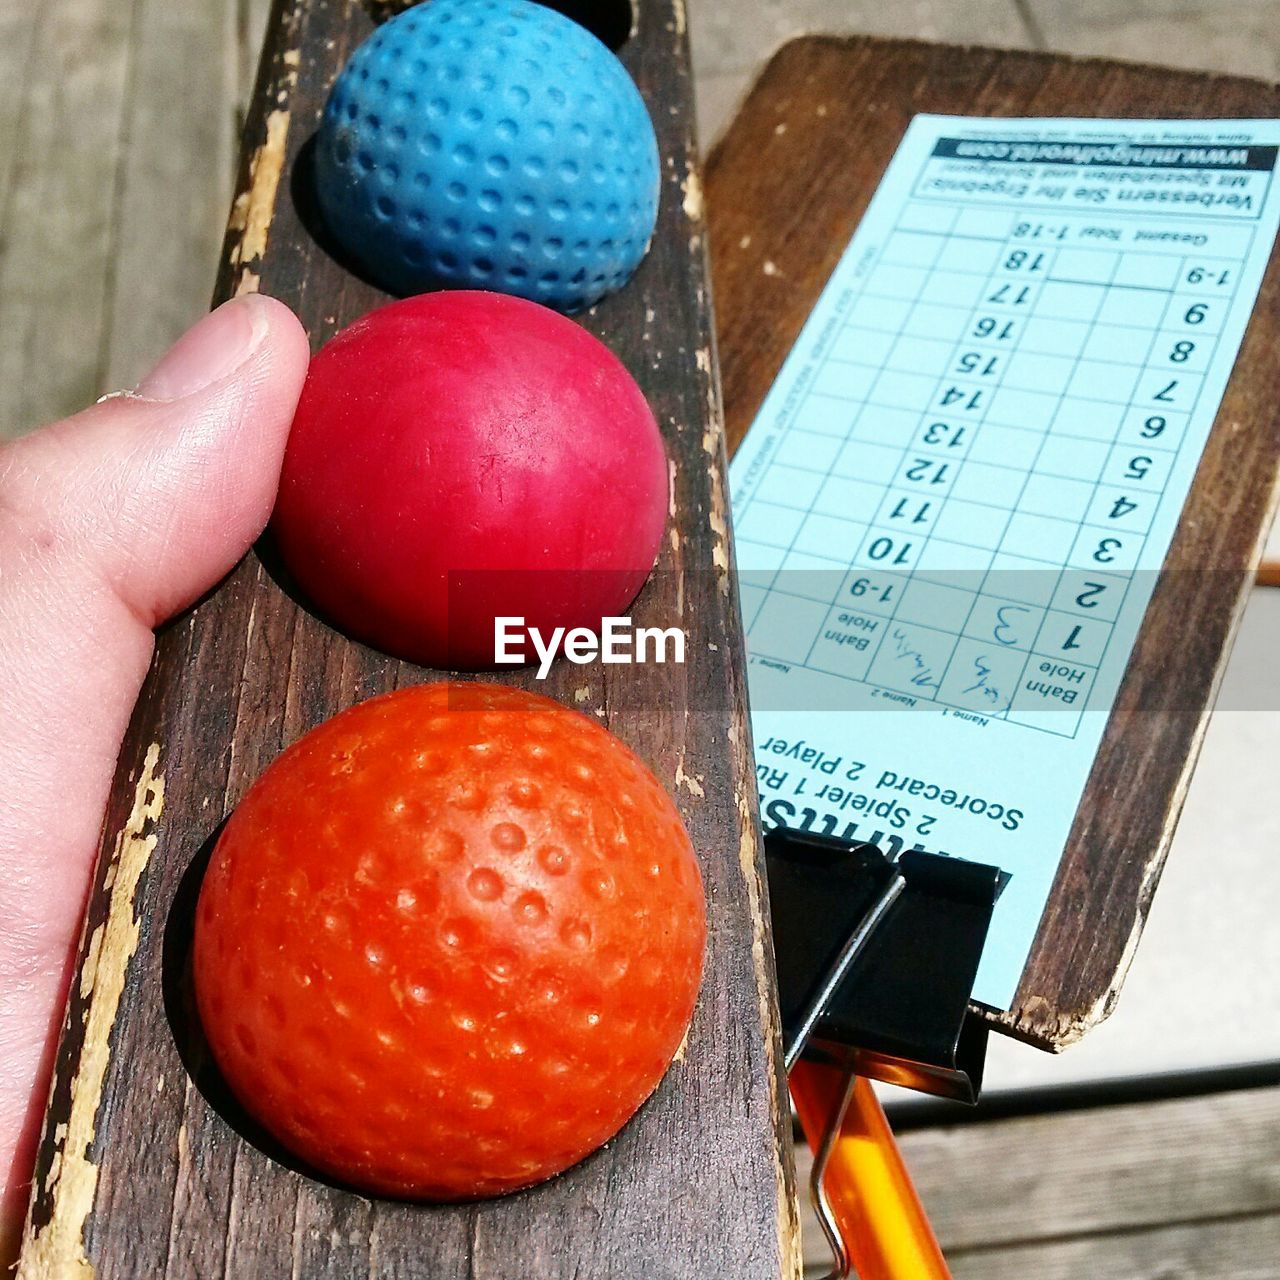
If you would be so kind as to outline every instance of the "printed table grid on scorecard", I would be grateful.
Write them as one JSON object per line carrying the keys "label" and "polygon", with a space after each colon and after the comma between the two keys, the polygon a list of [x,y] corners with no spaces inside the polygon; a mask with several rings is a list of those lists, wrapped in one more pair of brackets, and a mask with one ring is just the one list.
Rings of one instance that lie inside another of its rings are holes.
{"label": "printed table grid on scorecard", "polygon": [[[1074,736],[1191,414],[1244,257],[1201,259],[1178,252],[1066,247],[1045,235],[1046,222],[1008,210],[909,205],[861,282],[785,423],[764,477],[742,505],[737,524],[745,615],[753,654],[1064,736]],[[1077,695],[1069,701],[1029,687],[1037,684]],[[1231,281],[1226,292],[1204,281]],[[857,544],[851,559],[838,549]]]}

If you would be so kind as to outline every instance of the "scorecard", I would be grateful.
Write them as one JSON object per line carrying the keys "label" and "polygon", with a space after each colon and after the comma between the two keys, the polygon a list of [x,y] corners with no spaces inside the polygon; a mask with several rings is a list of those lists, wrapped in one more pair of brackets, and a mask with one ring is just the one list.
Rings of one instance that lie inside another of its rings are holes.
{"label": "scorecard", "polygon": [[[780,332],[768,351],[721,328],[731,438],[744,432],[730,475],[764,823],[993,861],[1012,875],[998,908],[974,997],[996,1023],[1057,1048],[1105,1015],[1137,939],[1269,508],[1276,463],[1272,411],[1240,413],[1255,379],[1274,375],[1274,357],[1249,342],[1275,323],[1266,276],[1280,214],[1272,91],[1237,81],[1235,119],[1178,120],[1178,74],[1056,61],[1044,85],[1029,73],[1041,58],[868,41],[799,40],[777,56],[711,165],[712,231],[719,305],[734,325],[736,292],[750,286]],[[1168,86],[1161,117],[1151,110],[1151,84]],[[788,183],[809,197],[780,200]]]}

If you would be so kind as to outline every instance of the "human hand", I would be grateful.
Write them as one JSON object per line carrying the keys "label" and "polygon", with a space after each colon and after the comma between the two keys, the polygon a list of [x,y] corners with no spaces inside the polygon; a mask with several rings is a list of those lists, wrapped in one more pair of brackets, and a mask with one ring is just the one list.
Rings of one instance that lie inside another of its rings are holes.
{"label": "human hand", "polygon": [[120,394],[0,449],[0,837],[0,1273],[15,1259],[56,1042],[109,787],[124,732],[152,654],[154,627],[195,600],[235,564],[262,530],[273,507],[284,444],[309,359],[306,338],[296,318],[279,302],[249,294],[221,307],[189,330],[133,392]]}

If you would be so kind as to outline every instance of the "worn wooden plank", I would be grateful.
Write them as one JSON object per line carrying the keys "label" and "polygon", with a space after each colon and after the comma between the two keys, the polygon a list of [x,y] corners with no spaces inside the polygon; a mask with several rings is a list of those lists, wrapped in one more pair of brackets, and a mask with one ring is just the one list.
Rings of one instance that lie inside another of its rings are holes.
{"label": "worn wooden plank", "polygon": [[904,1155],[924,1194],[939,1238],[951,1249],[971,1249],[1011,1240],[1042,1240],[1195,1222],[1235,1215],[1280,1213],[1280,1088],[1262,1088],[1158,1102],[1115,1106],[906,1133],[902,1137]]}
{"label": "worn wooden plank", "polygon": [[756,0],[748,5],[731,2],[692,7],[689,18],[694,47],[694,67],[697,72],[717,73],[759,67],[777,47],[798,36],[818,32],[829,35],[857,34],[884,37],[908,37],[954,43],[978,42],[999,46],[1023,47],[1032,39],[1016,0],[924,0],[908,5],[884,5],[872,0]]}
{"label": "worn wooden plank", "polygon": [[29,6],[37,16],[33,39],[27,46],[28,74],[19,77],[22,85],[0,227],[5,250],[0,264],[0,414],[0,433],[6,436],[81,407],[97,394],[111,254],[116,180],[135,6],[114,0],[51,0],[43,6]]}
{"label": "worn wooden plank", "polygon": [[237,0],[236,43],[239,93],[237,101],[241,127],[245,122],[259,66],[260,54],[266,38],[273,0]]}
{"label": "worn wooden plank", "polygon": [[811,32],[921,38],[964,43],[975,42],[1002,46],[1031,47],[1035,42],[1016,0],[918,0],[910,4],[885,4],[875,0],[725,0],[691,5],[689,18],[697,95],[699,134],[705,146],[716,140],[733,119],[733,110],[770,54],[786,40]]}
{"label": "worn wooden plank", "polygon": [[[1268,1239],[1280,1232],[1280,1088],[1263,1088],[1151,1102],[907,1132],[899,1137],[903,1153],[941,1244],[959,1276],[1014,1275],[1017,1262],[1025,1267],[1022,1275],[1060,1274],[1052,1268],[1075,1262],[1078,1276],[1129,1275],[1118,1268],[1133,1261],[1132,1239],[1155,1240],[1153,1259],[1172,1240],[1186,1257],[1211,1250],[1222,1223],[1237,1219],[1270,1219]],[[806,1267],[827,1265],[826,1243],[806,1202],[803,1221]],[[813,1158],[803,1146],[797,1153],[797,1175],[804,1186]],[[1234,1275],[1216,1259],[1196,1276]]]}
{"label": "worn wooden plank", "polygon": [[1073,1239],[1043,1245],[1019,1246],[954,1255],[949,1259],[955,1280],[1025,1280],[1030,1275],[1039,1280],[1194,1280],[1274,1280],[1280,1248],[1280,1215],[1267,1215],[1140,1231],[1127,1235]]}
{"label": "worn wooden plank", "polygon": [[199,315],[207,303],[235,173],[238,143],[269,6],[264,0],[145,0],[107,5],[91,0],[56,0],[44,6],[5,0],[0,9],[0,320],[7,339],[0,357],[0,439],[77,408],[104,390],[131,385],[150,362]]}
{"label": "worn wooden plank", "polygon": [[[0,210],[4,206],[14,181],[13,168],[27,102],[28,82],[35,72],[34,52],[40,29],[41,7],[29,4],[22,0],[0,0]],[[5,242],[0,238],[0,258],[5,253]],[[7,224],[0,222],[0,236]]]}
{"label": "worn wooden plank", "polygon": [[[678,801],[702,861],[711,918],[705,983],[685,1053],[639,1116],[602,1151],[548,1185],[488,1204],[441,1208],[375,1202],[318,1184],[267,1155],[224,1117],[231,1112],[207,1073],[181,976],[195,860],[227,811],[281,748],[323,718],[367,695],[433,676],[341,638],[286,596],[252,554],[213,595],[164,632],[122,753],[80,957],[91,976],[73,984],[20,1274],[26,1280],[88,1272],[100,1277],[368,1276],[525,1277],[795,1277],[800,1261],[768,943],[739,627],[725,509],[724,459],[682,5],[676,0],[643,0],[636,33],[621,54],[652,106],[663,158],[664,191],[654,248],[631,286],[583,318],[637,374],[663,429],[673,465],[675,519],[657,573],[631,611],[638,625],[684,625],[690,636],[685,665],[557,669],[539,688],[572,704],[585,685],[588,706],[647,760]],[[219,296],[261,287],[297,309],[316,344],[385,298],[331,261],[309,236],[292,202],[290,175],[339,66],[370,23],[355,0],[286,0],[276,9],[253,109],[218,289]]]}
{"label": "worn wooden plank", "polygon": [[1050,48],[1071,54],[1094,55],[1274,80],[1280,77],[1280,33],[1272,6],[1251,0],[1143,0],[1121,4],[1113,0],[1078,0],[1069,6],[1050,0],[1027,0],[1028,13]]}
{"label": "worn wooden plank", "polygon": [[[729,441],[744,433],[856,225],[912,114],[919,112],[1017,116],[1226,117],[1272,116],[1280,112],[1280,91],[1258,82],[1046,55],[854,38],[811,37],[787,44],[772,60],[708,166],[708,198]],[[1109,1014],[1136,945],[1171,837],[1274,503],[1280,454],[1273,389],[1280,376],[1280,277],[1274,255],[1246,339],[1110,720],[1011,1011],[1006,1016],[985,1012],[1000,1027],[1047,1048],[1062,1048]]]}
{"label": "worn wooden plank", "polygon": [[215,275],[215,258],[233,188],[240,130],[236,112],[241,90],[237,48],[238,0],[137,0],[123,129],[127,141],[117,171],[102,357],[96,379],[100,389],[134,386],[159,352],[167,348],[205,310]]}

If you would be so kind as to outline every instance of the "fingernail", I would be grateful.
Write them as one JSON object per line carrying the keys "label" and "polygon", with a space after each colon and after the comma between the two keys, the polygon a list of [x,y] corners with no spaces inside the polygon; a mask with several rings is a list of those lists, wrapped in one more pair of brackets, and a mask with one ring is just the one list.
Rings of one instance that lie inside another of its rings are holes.
{"label": "fingernail", "polygon": [[269,327],[265,309],[258,295],[248,294],[223,304],[193,326],[165,355],[135,389],[133,395],[152,400],[176,400],[200,391],[232,373],[250,357],[260,344]]}

